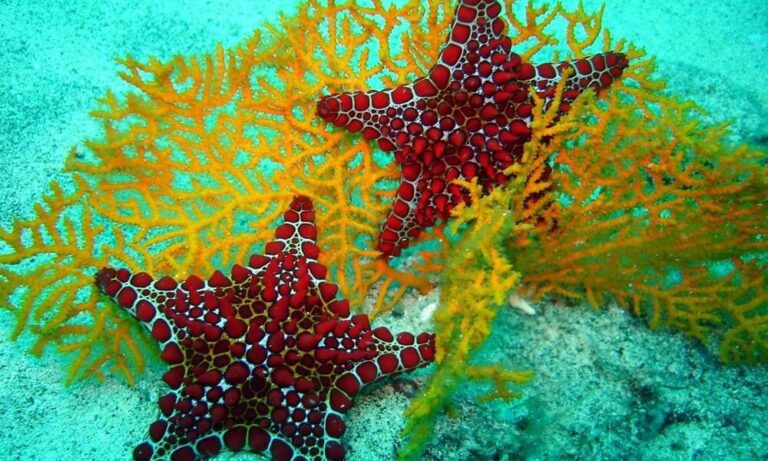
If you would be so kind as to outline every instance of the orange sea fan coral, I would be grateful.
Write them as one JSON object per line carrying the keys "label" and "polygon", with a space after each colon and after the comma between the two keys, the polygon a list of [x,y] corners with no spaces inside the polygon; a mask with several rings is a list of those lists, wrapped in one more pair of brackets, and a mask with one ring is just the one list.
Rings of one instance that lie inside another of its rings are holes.
{"label": "orange sea fan coral", "polygon": [[[66,167],[81,185],[80,201],[69,205],[105,221],[104,239],[119,241],[119,231],[131,236],[131,248],[143,257],[142,267],[154,273],[183,277],[195,269],[204,272],[241,260],[268,238],[269,227],[292,195],[300,192],[314,199],[318,209],[318,225],[323,229],[325,262],[334,272],[344,294],[358,307],[372,284],[385,277],[385,288],[393,282],[364,260],[376,256],[369,243],[377,232],[397,174],[387,166],[390,160],[364,143],[330,129],[314,120],[314,100],[319,93],[373,85],[391,85],[423,73],[438,52],[450,22],[453,1],[443,0],[422,4],[416,1],[385,7],[379,0],[368,4],[309,1],[303,4],[295,17],[284,18],[279,25],[257,33],[244,44],[229,50],[219,47],[209,55],[187,58],[180,56],[164,62],[152,58],[144,64],[129,57],[120,61],[126,67],[120,76],[134,88],[122,97],[108,92],[93,115],[103,122],[104,135],[71,154]],[[87,327],[105,316],[86,282],[96,264],[87,250],[66,261],[78,269],[85,297],[76,334],[102,338],[104,329]],[[552,13],[529,6],[524,22],[513,22],[512,35],[535,51],[538,43],[552,44]],[[41,298],[41,311],[53,313],[66,311],[58,298]],[[12,309],[19,317],[17,330],[40,331],[23,316],[24,309]],[[13,266],[27,250],[13,245],[5,262]],[[99,362],[121,361],[116,345]],[[4,283],[4,293],[13,293],[17,278]],[[571,22],[588,25],[590,18],[577,16]],[[49,341],[71,341],[75,336],[49,337]],[[53,315],[63,328],[71,320]],[[21,231],[19,226],[7,236],[15,239]],[[16,298],[8,297],[6,305],[15,306]],[[48,248],[56,256],[68,251]],[[401,286],[391,299],[401,295],[405,286]],[[387,294],[380,294],[378,312]],[[119,258],[118,251],[101,257]],[[27,227],[42,225],[42,217]],[[68,270],[65,265],[52,270]]]}
{"label": "orange sea fan coral", "polygon": [[[92,115],[102,122],[103,135],[70,154],[66,168],[78,185],[78,193],[65,200],[58,191],[47,202],[52,208],[30,222],[19,222],[5,235],[7,253],[3,258],[2,305],[17,316],[16,333],[30,332],[38,338],[36,351],[53,342],[63,352],[80,354],[73,364],[72,376],[98,375],[117,368],[130,379],[141,364],[130,358],[143,337],[119,331],[122,319],[100,305],[90,283],[93,271],[110,260],[140,260],[142,268],[154,274],[182,277],[196,271],[204,273],[244,259],[268,239],[269,229],[290,198],[299,192],[312,198],[318,209],[318,226],[322,229],[324,261],[353,305],[359,308],[372,284],[385,279],[379,298],[379,310],[385,299],[393,303],[407,289],[408,278],[388,297],[386,288],[399,285],[367,261],[377,256],[369,243],[378,231],[395,173],[387,167],[389,159],[365,145],[333,131],[314,120],[314,98],[324,90],[402,78],[423,69],[407,35],[428,39],[421,42],[422,55],[442,40],[428,34],[430,28],[448,26],[440,12],[449,2],[432,5],[425,21],[419,2],[385,7],[379,0],[368,4],[307,1],[295,16],[283,18],[281,24],[256,33],[241,46],[226,50],[220,46],[209,55],[140,62],[128,57],[119,61],[125,67],[120,76],[133,88],[123,95],[108,92]],[[82,239],[70,240],[52,220],[71,213]],[[22,236],[43,226],[60,245],[27,244]],[[45,282],[54,279],[74,280],[57,286],[57,296],[46,296]],[[27,256],[46,253],[60,264],[44,267],[45,262]],[[97,240],[116,243],[112,251],[99,252]],[[100,344],[99,348],[75,348],[71,344]],[[48,271],[48,278],[34,278],[38,271]],[[67,304],[75,292],[75,308]],[[24,298],[22,293],[41,293]],[[415,25],[411,31],[403,23]]]}
{"label": "orange sea fan coral", "polygon": [[604,305],[607,294],[634,313],[646,317],[651,327],[666,326],[677,328],[702,341],[724,334],[719,341],[722,360],[730,362],[768,362],[768,280],[764,277],[768,222],[763,203],[768,189],[768,173],[761,164],[767,154],[742,146],[734,148],[722,143],[726,127],[704,127],[695,119],[695,108],[666,99],[645,107],[654,114],[649,119],[619,90],[601,103],[581,107],[578,131],[553,138],[545,148],[557,152],[553,177],[555,201],[547,212],[559,223],[555,232],[511,236],[508,252],[515,267],[523,273],[522,284],[537,296],[550,293],[586,299],[594,306]]}
{"label": "orange sea fan coral", "polygon": [[[53,182],[51,192],[35,207],[34,218],[15,222],[10,230],[0,229],[0,238],[4,251],[0,258],[0,306],[11,311],[17,321],[11,335],[15,339],[29,331],[33,337],[32,353],[39,356],[50,343],[60,352],[74,357],[67,381],[87,377],[102,378],[105,372],[119,373],[131,382],[135,372],[144,369],[144,358],[141,349],[150,343],[129,320],[101,302],[93,288],[93,272],[111,260],[126,262],[125,254],[131,254],[141,261],[147,261],[149,255],[135,244],[131,236],[106,224],[84,203],[87,186],[77,178],[74,184],[67,184],[65,189]],[[103,244],[107,235],[112,244]]]}

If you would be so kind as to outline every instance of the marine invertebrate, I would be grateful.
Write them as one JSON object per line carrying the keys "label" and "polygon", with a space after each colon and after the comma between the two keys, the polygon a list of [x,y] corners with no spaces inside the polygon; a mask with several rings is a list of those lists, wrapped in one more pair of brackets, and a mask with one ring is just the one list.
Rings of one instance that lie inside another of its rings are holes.
{"label": "marine invertebrate", "polygon": [[100,288],[151,332],[162,348],[161,357],[172,367],[162,378],[172,390],[158,401],[163,415],[149,427],[150,440],[139,445],[133,453],[136,460],[162,459],[191,460],[216,454],[223,448],[269,453],[274,460],[341,460],[345,454],[339,440],[346,428],[342,419],[361,387],[378,379],[426,365],[434,356],[434,336],[423,332],[417,337],[405,332],[394,337],[386,327],[372,329],[365,314],[350,316],[348,301],[337,298],[338,287],[326,281],[327,269],[318,262],[317,232],[314,222],[315,213],[309,198],[295,197],[263,255],[252,255],[247,266],[235,265],[229,277],[216,270],[206,281],[192,275],[181,283],[167,276],[154,281],[149,274],[103,268],[96,277]]}
{"label": "marine invertebrate", "polygon": [[469,193],[456,182],[477,179],[486,191],[509,180],[504,170],[521,159],[524,144],[530,140],[530,124],[533,101],[528,89],[534,89],[547,105],[553,101],[555,87],[566,69],[571,70],[559,107],[560,112],[565,112],[578,95],[588,89],[601,90],[618,78],[628,63],[623,53],[607,52],[562,63],[533,65],[523,61],[520,55],[512,51],[512,40],[504,34],[505,23],[499,16],[502,7],[497,0],[463,0],[458,2],[447,38],[434,65],[427,74],[411,83],[384,90],[347,92],[325,96],[318,101],[317,112],[320,117],[351,132],[360,132],[364,138],[377,141],[382,151],[395,151],[395,159],[401,168],[400,185],[378,239],[378,248],[385,256],[397,256],[422,229],[432,226],[437,219],[447,219],[452,209],[469,198]]}

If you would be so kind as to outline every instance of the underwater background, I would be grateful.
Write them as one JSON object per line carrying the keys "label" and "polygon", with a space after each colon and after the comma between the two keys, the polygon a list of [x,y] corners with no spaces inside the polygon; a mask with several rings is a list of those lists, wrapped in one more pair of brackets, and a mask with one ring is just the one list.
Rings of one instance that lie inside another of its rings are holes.
{"label": "underwater background", "polygon": [[[532,381],[519,389],[520,398],[509,402],[480,400],[483,390],[464,388],[449,412],[439,417],[431,440],[420,460],[477,460],[548,459],[737,460],[768,459],[768,370],[760,366],[720,365],[716,353],[674,331],[648,329],[646,322],[613,305],[596,311],[584,303],[564,306],[542,301],[533,305],[536,315],[526,315],[515,309],[501,310],[493,326],[496,331],[480,352],[485,361],[536,372]],[[7,230],[15,219],[29,217],[51,180],[64,179],[61,171],[71,148],[99,135],[102,128],[89,114],[108,88],[118,94],[127,90],[114,58],[129,55],[140,60],[211,52],[219,42],[226,48],[239,44],[267,23],[280,28],[276,15],[294,11],[298,2],[220,1],[166,2],[64,1],[5,1],[0,2],[0,154],[0,223]],[[691,99],[708,111],[703,120],[714,125],[731,119],[727,142],[768,149],[768,7],[761,0],[716,2],[624,0],[604,2],[603,27],[656,57],[659,76],[668,83],[669,91],[683,99]],[[131,386],[117,375],[66,384],[69,362],[53,352],[37,358],[28,353],[34,339],[24,334],[12,342],[13,314],[0,311],[0,460],[127,460],[134,446],[145,438],[147,425],[157,416],[156,399],[163,390],[163,365],[152,361]],[[428,368],[384,383],[357,399],[347,418],[347,460],[395,460],[405,422],[403,414],[430,372]],[[421,331],[431,326],[421,313],[439,301],[437,291],[421,296],[414,289],[405,294],[398,309],[375,320],[393,330]],[[258,455],[223,453],[216,459],[258,459]],[[585,1],[586,11],[599,10],[601,2]],[[563,1],[564,7],[575,8],[579,2]]]}

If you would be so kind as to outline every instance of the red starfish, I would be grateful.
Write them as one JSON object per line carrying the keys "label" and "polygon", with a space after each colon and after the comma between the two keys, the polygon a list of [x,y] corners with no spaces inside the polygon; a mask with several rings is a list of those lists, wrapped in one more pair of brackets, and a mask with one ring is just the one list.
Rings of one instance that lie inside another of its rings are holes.
{"label": "red starfish", "polygon": [[350,316],[348,302],[337,297],[337,286],[325,280],[326,268],[318,262],[313,205],[307,197],[295,197],[276,233],[275,240],[265,246],[265,255],[253,255],[247,267],[233,266],[230,278],[217,271],[206,281],[194,276],[180,283],[167,276],[155,281],[147,274],[104,268],[96,275],[99,288],[145,325],[162,348],[161,358],[172,367],[162,378],[172,390],[158,401],[163,416],[149,426],[150,439],[134,449],[134,460],[196,460],[217,454],[222,448],[270,453],[273,460],[343,460],[344,450],[339,440],[345,429],[343,418],[361,387],[380,378],[426,365],[434,357],[434,336],[425,332],[416,337],[407,332],[394,336],[384,327],[371,329],[367,315]]}
{"label": "red starfish", "polygon": [[603,89],[619,76],[628,63],[623,54],[611,52],[569,62],[535,65],[522,61],[520,56],[511,51],[511,39],[503,34],[504,22],[499,16],[502,7],[494,0],[461,0],[457,8],[450,33],[436,63],[427,75],[411,83],[387,90],[336,94],[320,98],[316,112],[324,119],[351,132],[361,132],[366,139],[377,139],[380,149],[395,152],[395,158],[401,167],[401,182],[393,205],[379,236],[378,249],[386,256],[395,256],[424,228],[432,226],[437,218],[445,220],[456,205],[469,199],[466,190],[451,182],[458,178],[469,180],[476,177],[486,191],[507,181],[503,171],[521,158],[524,143],[530,140],[530,126],[533,101],[527,89],[534,88],[549,105],[564,69],[569,68],[574,72],[567,82],[560,111],[566,111],[573,100],[588,88]]}

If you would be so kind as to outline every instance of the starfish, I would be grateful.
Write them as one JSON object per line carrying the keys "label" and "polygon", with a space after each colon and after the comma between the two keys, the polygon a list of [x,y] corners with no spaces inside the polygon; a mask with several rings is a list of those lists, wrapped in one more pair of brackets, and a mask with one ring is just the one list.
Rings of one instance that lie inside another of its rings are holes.
{"label": "starfish", "polygon": [[427,75],[407,84],[385,90],[346,92],[322,97],[317,104],[317,114],[326,121],[352,132],[361,132],[364,138],[377,141],[382,150],[395,152],[395,159],[401,169],[400,183],[393,204],[379,235],[378,248],[386,258],[398,255],[421,230],[449,217],[451,210],[460,202],[469,202],[468,191],[451,181],[476,179],[486,192],[510,179],[504,172],[510,165],[520,161],[524,145],[531,137],[530,125],[533,101],[528,89],[533,88],[548,106],[553,101],[557,85],[566,69],[570,69],[559,111],[565,112],[578,95],[589,88],[599,91],[612,83],[629,63],[622,53],[609,52],[567,62],[532,65],[511,50],[511,39],[503,33],[505,25],[500,17],[501,5],[495,0],[460,0],[449,34],[436,62]]}
{"label": "starfish", "polygon": [[327,269],[319,263],[313,205],[308,198],[299,196],[293,200],[275,234],[275,239],[266,245],[264,255],[252,255],[247,266],[234,265],[229,277],[217,270],[205,281],[193,275],[181,283],[168,276],[156,280],[142,272],[132,274],[126,269],[101,268],[96,277],[99,288],[146,327],[161,347],[161,358],[171,366],[162,378],[171,390],[159,399],[161,417],[149,426],[149,440],[138,445],[133,452],[134,460],[200,460],[217,454],[224,448],[268,453],[273,460],[342,460],[345,452],[339,440],[346,428],[343,418],[361,388],[375,380],[424,366],[434,358],[434,335],[402,333],[395,336],[385,327],[372,328],[366,315],[350,315],[348,301],[338,298],[338,286],[325,280]]}

